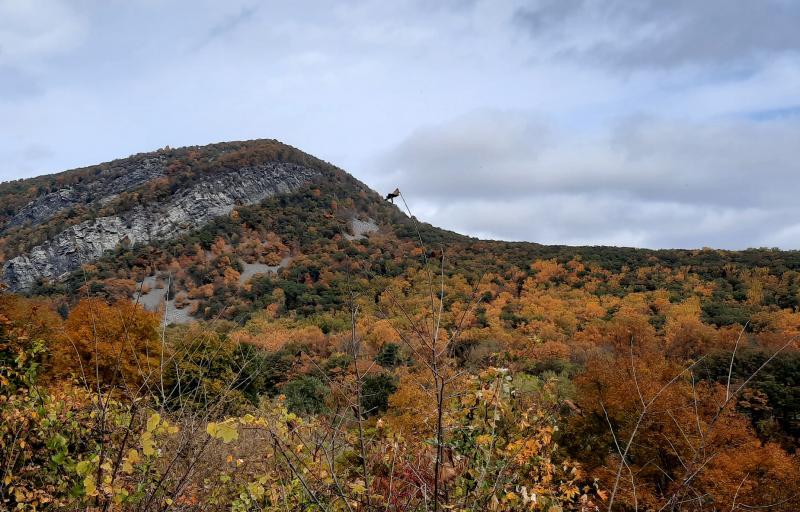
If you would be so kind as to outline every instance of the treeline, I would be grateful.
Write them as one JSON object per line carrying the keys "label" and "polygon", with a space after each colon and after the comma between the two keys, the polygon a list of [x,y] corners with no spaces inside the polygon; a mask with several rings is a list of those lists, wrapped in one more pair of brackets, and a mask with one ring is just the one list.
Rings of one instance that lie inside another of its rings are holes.
{"label": "treeline", "polygon": [[[686,270],[653,265],[618,273],[579,260],[533,260],[524,268],[499,262],[494,272],[461,272],[463,245],[437,252],[385,233],[350,242],[337,234],[304,242],[300,233],[278,238],[272,215],[249,216],[239,210],[219,226],[240,226],[206,246],[193,240],[193,253],[175,249],[184,260],[166,260],[176,281],[211,290],[202,304],[221,304],[211,322],[161,329],[159,318],[110,293],[114,279],[98,277],[114,269],[101,261],[75,294],[94,297],[77,301],[2,296],[4,401],[0,405],[7,486],[2,497],[9,506],[144,509],[198,505],[233,510],[302,508],[370,510],[426,510],[478,506],[497,510],[606,509],[726,510],[739,507],[790,511],[798,508],[797,352],[800,318],[797,308],[778,308],[768,297],[788,293],[796,278],[790,271],[777,278],[765,269],[731,268],[739,291]],[[239,284],[236,261],[282,254],[294,250],[293,264],[279,274]],[[715,301],[744,313],[722,321]],[[298,208],[296,214],[313,226],[314,208]],[[299,200],[312,203],[325,197],[312,189]],[[660,283],[653,289],[633,289],[642,280]],[[173,258],[165,248],[150,258]],[[275,210],[293,207],[276,199]]]}

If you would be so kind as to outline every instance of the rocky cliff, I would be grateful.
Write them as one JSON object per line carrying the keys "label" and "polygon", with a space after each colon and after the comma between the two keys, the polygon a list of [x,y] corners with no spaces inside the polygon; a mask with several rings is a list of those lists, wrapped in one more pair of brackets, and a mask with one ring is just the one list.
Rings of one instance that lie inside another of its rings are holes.
{"label": "rocky cliff", "polygon": [[116,166],[107,171],[100,174],[92,181],[62,188],[38,197],[24,206],[9,220],[4,228],[11,228],[25,224],[36,225],[46,221],[59,212],[76,205],[91,203],[96,200],[101,204],[107,203],[115,198],[119,193],[136,188],[154,179],[164,176],[166,169],[166,159],[162,156],[142,159],[132,167],[121,165]]}
{"label": "rocky cliff", "polygon": [[[187,187],[180,189],[163,201],[137,205],[116,215],[90,219],[68,227],[43,243],[7,261],[3,266],[3,280],[13,290],[27,290],[40,279],[57,279],[124,243],[132,245],[171,238],[203,226],[216,217],[228,214],[238,204],[255,204],[273,195],[295,191],[321,174],[319,170],[301,165],[283,162],[269,162],[221,172],[207,174]],[[110,173],[86,187],[67,187],[39,196],[19,210],[11,219],[7,226],[34,225],[45,221],[71,205],[96,201],[100,204],[107,202],[120,192],[134,188],[162,176],[165,171],[164,160],[156,158],[144,160],[141,166],[122,175]]]}

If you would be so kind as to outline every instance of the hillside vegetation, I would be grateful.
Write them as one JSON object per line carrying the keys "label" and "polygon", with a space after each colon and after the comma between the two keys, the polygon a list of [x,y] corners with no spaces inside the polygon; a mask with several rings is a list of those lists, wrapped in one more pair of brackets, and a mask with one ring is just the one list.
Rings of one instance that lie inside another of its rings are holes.
{"label": "hillside vegetation", "polygon": [[[410,216],[402,196],[393,205],[343,171],[273,140],[165,150],[75,171],[0,185],[2,259],[8,262],[71,226],[168,199],[206,176],[278,161],[316,170],[321,174],[291,193],[271,195],[258,204],[242,204],[202,226],[150,243],[122,244],[59,279],[42,279],[24,293],[0,292],[0,508],[27,510],[585,510],[800,510],[800,253],[766,249],[739,251],[573,247],[477,240],[427,225]],[[188,323],[170,324],[163,309],[148,311],[139,302],[147,282],[164,291],[167,306],[187,312]],[[143,179],[119,192],[110,184],[136,170]],[[354,218],[378,228],[362,237],[353,231]],[[276,270],[248,275],[255,264]]]}

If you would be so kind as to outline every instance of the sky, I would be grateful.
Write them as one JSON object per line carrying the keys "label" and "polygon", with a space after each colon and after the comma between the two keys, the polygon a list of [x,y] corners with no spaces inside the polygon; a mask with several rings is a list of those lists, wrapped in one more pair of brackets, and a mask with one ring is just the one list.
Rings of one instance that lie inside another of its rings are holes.
{"label": "sky", "polygon": [[484,238],[578,245],[618,245],[657,248],[720,248],[775,247],[800,250],[800,0],[386,0],[261,2],[253,0],[0,0],[0,180],[18,179],[88,165],[159,148],[273,137],[344,168],[381,193],[399,186],[414,215],[437,226]]}

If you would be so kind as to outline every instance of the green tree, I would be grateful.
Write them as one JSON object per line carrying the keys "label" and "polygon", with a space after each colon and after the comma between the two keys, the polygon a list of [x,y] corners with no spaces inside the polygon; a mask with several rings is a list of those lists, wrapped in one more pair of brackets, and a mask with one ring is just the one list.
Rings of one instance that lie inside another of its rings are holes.
{"label": "green tree", "polygon": [[302,376],[286,383],[282,389],[283,393],[286,397],[288,409],[293,412],[300,414],[317,414],[321,412],[325,409],[325,399],[328,394],[329,390],[317,377],[309,376]]}

